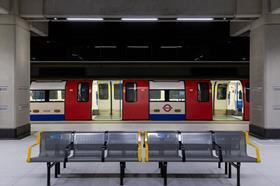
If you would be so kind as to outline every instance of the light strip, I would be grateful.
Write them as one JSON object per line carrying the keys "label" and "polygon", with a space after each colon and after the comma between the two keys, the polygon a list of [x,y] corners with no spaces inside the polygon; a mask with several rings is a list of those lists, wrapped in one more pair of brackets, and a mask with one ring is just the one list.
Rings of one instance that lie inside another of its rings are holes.
{"label": "light strip", "polygon": [[69,21],[102,21],[105,19],[101,18],[65,18]]}
{"label": "light strip", "polygon": [[177,18],[177,21],[212,21],[215,19],[213,18]]}
{"label": "light strip", "polygon": [[122,21],[158,21],[158,18],[121,18]]}

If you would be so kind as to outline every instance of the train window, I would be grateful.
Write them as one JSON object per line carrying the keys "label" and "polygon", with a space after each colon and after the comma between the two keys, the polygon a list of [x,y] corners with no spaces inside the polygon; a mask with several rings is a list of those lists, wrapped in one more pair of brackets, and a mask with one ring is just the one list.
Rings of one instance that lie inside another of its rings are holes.
{"label": "train window", "polygon": [[50,90],[49,93],[49,101],[52,102],[63,102],[64,100],[64,91],[62,90]]}
{"label": "train window", "polygon": [[32,100],[30,101],[39,102],[45,102],[45,98],[46,94],[44,93],[47,91],[41,90],[33,90],[35,91],[31,91],[31,96]]}
{"label": "train window", "polygon": [[185,101],[185,91],[183,90],[170,90],[169,93],[169,101],[179,102],[184,101]]}
{"label": "train window", "polygon": [[64,102],[65,98],[65,91],[63,89],[61,92],[61,98]]}
{"label": "train window", "polygon": [[126,102],[137,102],[137,84],[135,83],[126,83]]}
{"label": "train window", "polygon": [[250,100],[250,84],[248,83],[246,83],[246,100],[249,104]]}
{"label": "train window", "polygon": [[243,97],[242,93],[241,89],[240,91],[239,89],[238,95],[238,99],[241,100],[242,100],[242,95]]}
{"label": "train window", "polygon": [[198,102],[209,102],[209,96],[210,98],[209,93],[209,84],[207,83],[198,83],[198,96],[197,98]]}
{"label": "train window", "polygon": [[122,84],[114,84],[114,99],[117,100],[121,100],[122,95],[120,94],[122,94],[121,90],[122,92],[121,85]]}
{"label": "train window", "polygon": [[98,85],[99,93],[99,99],[102,100],[106,100],[110,97],[109,96],[108,84],[107,83],[105,84],[100,84]]}
{"label": "train window", "polygon": [[77,93],[78,91],[77,100],[79,102],[88,102],[89,98],[89,83],[79,83],[78,85],[78,89]]}
{"label": "train window", "polygon": [[225,100],[226,98],[227,93],[226,95],[227,92],[227,84],[218,84],[217,93],[217,99],[220,100]]}
{"label": "train window", "polygon": [[165,101],[165,91],[163,90],[150,90],[150,101],[158,102],[162,101]]}

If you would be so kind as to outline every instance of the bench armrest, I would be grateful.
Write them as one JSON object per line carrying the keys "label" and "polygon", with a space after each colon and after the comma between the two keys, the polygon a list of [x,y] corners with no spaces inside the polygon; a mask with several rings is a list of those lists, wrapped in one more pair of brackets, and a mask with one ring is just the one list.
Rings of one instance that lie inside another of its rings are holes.
{"label": "bench armrest", "polygon": [[74,150],[74,144],[72,141],[70,144],[65,147],[64,154],[64,162],[68,162],[68,157],[71,150]]}
{"label": "bench armrest", "polygon": [[257,145],[251,143],[249,138],[249,134],[246,130],[246,132],[243,133],[245,133],[245,137],[247,145],[253,147],[255,150],[257,163],[260,163],[261,162],[260,151],[258,147],[257,146]]}
{"label": "bench armrest", "polygon": [[148,133],[149,132],[145,131],[144,136],[144,141],[145,155],[145,162],[148,162],[149,160],[149,153],[148,138]]}
{"label": "bench armrest", "polygon": [[215,142],[213,140],[213,146],[216,152],[218,152],[219,160],[221,162],[223,162],[223,156],[222,151],[222,147]]}
{"label": "bench armrest", "polygon": [[32,149],[34,147],[40,144],[41,138],[41,132],[39,132],[36,139],[36,143],[34,143],[34,144],[29,146],[28,148],[27,157],[27,162],[30,162],[31,161]]}
{"label": "bench armrest", "polygon": [[138,161],[141,162],[142,160],[142,134],[139,130],[138,135],[138,152],[137,157],[138,155]]}

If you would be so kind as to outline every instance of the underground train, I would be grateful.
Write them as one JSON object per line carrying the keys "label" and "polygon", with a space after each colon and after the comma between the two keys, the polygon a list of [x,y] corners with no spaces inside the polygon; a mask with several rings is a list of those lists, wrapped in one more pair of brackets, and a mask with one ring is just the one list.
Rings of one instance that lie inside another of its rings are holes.
{"label": "underground train", "polygon": [[250,89],[248,80],[223,81],[209,80],[188,80],[168,81],[146,80],[69,80],[65,81],[35,81],[31,82],[30,93],[30,121],[37,121],[81,120],[249,120],[249,91]]}

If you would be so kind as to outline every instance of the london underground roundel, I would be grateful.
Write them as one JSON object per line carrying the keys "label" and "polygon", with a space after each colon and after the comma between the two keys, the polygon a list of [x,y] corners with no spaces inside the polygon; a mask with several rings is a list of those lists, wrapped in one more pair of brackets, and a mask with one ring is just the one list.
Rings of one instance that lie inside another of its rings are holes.
{"label": "london underground roundel", "polygon": [[168,104],[167,104],[163,106],[163,110],[167,112],[170,112],[172,110],[172,106]]}

